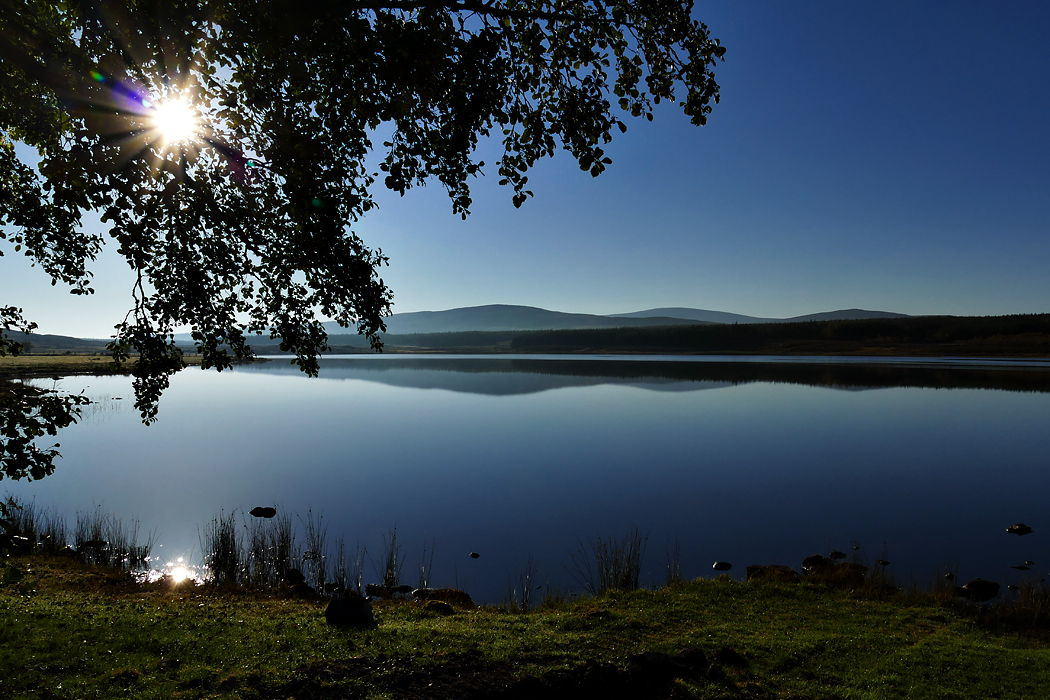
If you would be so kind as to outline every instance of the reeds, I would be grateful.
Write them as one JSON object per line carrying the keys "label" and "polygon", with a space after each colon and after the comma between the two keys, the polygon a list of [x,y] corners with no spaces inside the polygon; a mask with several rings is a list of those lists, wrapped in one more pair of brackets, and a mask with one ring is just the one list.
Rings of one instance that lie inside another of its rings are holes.
{"label": "reeds", "polygon": [[569,574],[592,596],[600,597],[610,590],[630,591],[638,588],[641,569],[641,564],[649,535],[642,536],[638,527],[634,526],[622,539],[597,537],[585,545],[581,540],[577,552],[570,554],[571,564],[566,567]]}
{"label": "reeds", "polygon": [[513,612],[527,613],[533,608],[535,584],[538,574],[538,569],[535,559],[530,555],[526,560],[523,568],[515,580],[510,581],[508,587],[508,595],[502,607]]}
{"label": "reeds", "polygon": [[669,545],[666,554],[666,571],[665,586],[670,587],[680,586],[684,581],[681,572],[681,558],[680,543],[676,535],[673,545]]}
{"label": "reeds", "polygon": [[76,512],[76,524],[71,535],[65,519],[52,509],[39,509],[34,501],[24,501],[8,495],[5,500],[6,520],[13,531],[29,551],[56,554],[71,546],[78,556],[85,563],[136,571],[148,568],[156,538],[152,531],[143,543],[139,543],[139,523],[135,521],[125,522],[111,514],[104,512],[100,506],[89,512]]}
{"label": "reeds", "polygon": [[236,511],[232,511],[228,516],[221,513],[210,522],[199,535],[205,570],[212,581],[221,586],[235,586],[243,582],[245,576],[250,570],[245,566],[247,559],[243,554],[243,549],[235,518]]}
{"label": "reeds", "polygon": [[300,519],[304,527],[305,548],[300,557],[302,571],[308,584],[317,591],[324,591],[328,579],[327,572],[328,561],[327,542],[327,527],[323,522],[323,515],[319,514],[315,521],[312,509],[308,509],[306,520]]}

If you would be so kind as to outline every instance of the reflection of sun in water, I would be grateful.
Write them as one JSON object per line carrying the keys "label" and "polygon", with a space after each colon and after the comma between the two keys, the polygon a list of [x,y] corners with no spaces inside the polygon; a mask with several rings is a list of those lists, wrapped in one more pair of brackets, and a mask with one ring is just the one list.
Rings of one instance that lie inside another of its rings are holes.
{"label": "reflection of sun in water", "polygon": [[173,582],[177,584],[193,576],[193,573],[184,567],[180,566],[172,569],[170,573]]}
{"label": "reflection of sun in water", "polygon": [[170,144],[189,141],[194,137],[197,127],[197,120],[191,109],[183,100],[167,100],[156,105],[152,118],[153,125],[161,135],[165,143]]}

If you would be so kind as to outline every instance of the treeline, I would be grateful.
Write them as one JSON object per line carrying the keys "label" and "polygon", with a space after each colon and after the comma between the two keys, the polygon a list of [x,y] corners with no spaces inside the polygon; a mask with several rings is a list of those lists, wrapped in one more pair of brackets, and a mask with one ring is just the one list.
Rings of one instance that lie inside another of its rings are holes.
{"label": "treeline", "polygon": [[941,355],[1050,356],[1050,314],[985,317],[934,316],[882,319],[818,321],[807,322],[571,330],[522,332],[511,341],[511,350],[518,352],[575,352],[802,354]]}

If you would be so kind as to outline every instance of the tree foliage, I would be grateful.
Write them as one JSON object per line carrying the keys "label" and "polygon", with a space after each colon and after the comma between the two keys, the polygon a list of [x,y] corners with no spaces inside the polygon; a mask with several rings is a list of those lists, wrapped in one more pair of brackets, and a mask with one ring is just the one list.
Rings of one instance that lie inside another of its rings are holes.
{"label": "tree foliage", "polygon": [[[35,444],[37,439],[46,435],[56,435],[58,430],[74,423],[79,416],[81,407],[90,402],[84,395],[71,395],[28,385],[0,382],[0,481],[6,476],[15,479],[39,479],[53,472],[58,444],[42,449]],[[0,357],[20,355],[23,344],[12,340],[2,331],[19,330],[28,334],[36,325],[23,319],[20,309],[3,306],[0,310]],[[0,512],[0,523],[4,514]]]}
{"label": "tree foliage", "polygon": [[[612,163],[603,150],[630,117],[652,120],[654,104],[675,99],[694,124],[703,125],[720,94],[712,70],[725,51],[705,26],[691,18],[692,0],[450,0],[367,0],[355,1],[221,0],[0,0],[0,236],[75,294],[91,294],[91,263],[109,237],[136,273],[134,307],[118,326],[111,348],[118,366],[139,357],[134,369],[139,408],[148,422],[170,374],[185,366],[171,334],[188,325],[205,366],[222,369],[249,355],[251,334],[269,331],[305,371],[315,374],[327,337],[315,313],[355,327],[377,348],[393,296],[378,273],[388,259],[355,234],[355,226],[374,205],[376,185],[403,193],[430,180],[447,189],[453,213],[466,217],[471,205],[470,180],[493,167],[518,207],[531,196],[527,173],[537,161],[564,148],[594,177]],[[198,121],[194,137],[176,144],[156,129],[158,107],[183,99]],[[502,156],[490,167],[475,157],[479,139],[502,139]],[[101,212],[105,234],[81,226],[88,211]],[[38,164],[20,159],[16,142],[36,149]]]}

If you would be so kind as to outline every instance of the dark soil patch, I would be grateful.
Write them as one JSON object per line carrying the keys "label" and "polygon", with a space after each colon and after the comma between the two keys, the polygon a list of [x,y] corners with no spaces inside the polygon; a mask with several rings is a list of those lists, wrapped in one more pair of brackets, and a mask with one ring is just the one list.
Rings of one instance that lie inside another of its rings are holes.
{"label": "dark soil patch", "polygon": [[395,699],[432,700],[531,700],[538,697],[556,700],[615,700],[660,699],[673,697],[676,677],[701,678],[683,668],[680,674],[663,665],[630,663],[626,670],[609,663],[590,661],[571,669],[552,670],[540,676],[523,676],[513,663],[488,661],[475,652],[455,656],[437,666],[422,667],[412,658],[385,659],[381,656],[373,662],[361,656],[340,661],[316,663],[300,668],[300,680],[267,689],[256,696],[260,700],[295,698],[299,700],[329,700],[365,697],[369,692],[388,691]]}

